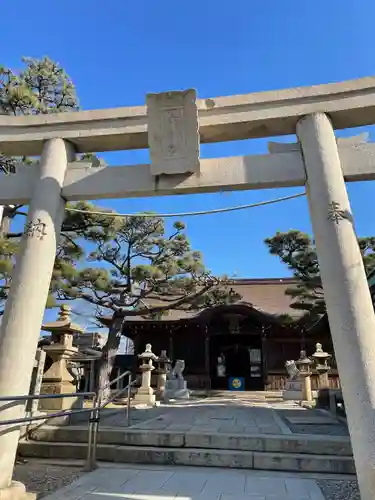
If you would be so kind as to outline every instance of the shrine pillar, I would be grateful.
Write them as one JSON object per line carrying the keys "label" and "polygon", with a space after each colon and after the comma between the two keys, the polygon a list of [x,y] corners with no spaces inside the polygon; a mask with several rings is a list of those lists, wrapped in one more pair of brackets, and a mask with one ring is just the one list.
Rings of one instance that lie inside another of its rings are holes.
{"label": "shrine pillar", "polygon": [[316,113],[302,118],[297,126],[297,133],[300,143],[305,166],[309,206],[329,321],[345,404],[355,463],[362,500],[373,500],[375,493],[375,344],[374,340],[375,324],[374,311],[362,258],[358,243],[333,128],[329,119],[324,113]]}
{"label": "shrine pillar", "polygon": [[[0,397],[28,394],[35,356],[38,341],[52,274],[61,225],[63,220],[65,203],[61,196],[61,192],[68,163],[75,158],[72,146],[61,139],[51,139],[45,143],[40,161],[40,173],[29,208],[27,221],[21,243],[21,247],[12,276],[12,281],[0,330]],[[0,426],[0,498],[3,489],[12,488],[11,482],[20,429],[20,425]],[[10,402],[0,403],[0,421],[21,418],[25,416],[25,402]]]}

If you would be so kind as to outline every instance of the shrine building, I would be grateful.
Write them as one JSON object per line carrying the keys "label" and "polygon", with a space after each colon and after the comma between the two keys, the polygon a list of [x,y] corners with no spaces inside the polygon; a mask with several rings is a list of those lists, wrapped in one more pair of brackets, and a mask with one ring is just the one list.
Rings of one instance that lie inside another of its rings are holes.
{"label": "shrine building", "polygon": [[[291,308],[292,298],[284,292],[298,282],[294,278],[268,279],[238,279],[231,282],[231,287],[241,298],[237,303],[212,307],[198,312],[191,312],[170,310],[168,315],[161,319],[133,316],[124,323],[123,335],[134,341],[134,354],[140,354],[148,343],[152,344],[152,351],[157,354],[166,349],[171,360],[184,359],[186,366],[184,374],[190,389],[227,389],[230,377],[243,377],[246,390],[282,390],[288,377],[285,367],[286,360],[298,359],[301,349],[305,349],[308,355],[315,353],[315,345],[318,341],[323,344],[324,351],[334,354],[327,318],[323,318],[312,326],[302,311]],[[330,387],[339,387],[339,382],[334,357],[331,363]],[[109,327],[111,317],[101,318],[102,323]],[[313,388],[317,387],[317,377],[315,373],[312,378]]]}

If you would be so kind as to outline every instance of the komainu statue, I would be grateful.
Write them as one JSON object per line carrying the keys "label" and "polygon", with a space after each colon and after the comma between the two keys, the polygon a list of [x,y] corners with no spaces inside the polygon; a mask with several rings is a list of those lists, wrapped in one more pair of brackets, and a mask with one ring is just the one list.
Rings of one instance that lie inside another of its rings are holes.
{"label": "komainu statue", "polygon": [[289,360],[285,362],[285,367],[287,371],[289,378],[289,380],[293,380],[297,379],[300,373],[296,365],[296,362],[293,360]]}
{"label": "komainu statue", "polygon": [[178,359],[177,361],[176,359],[175,365],[172,371],[172,376],[171,378],[182,380],[184,379],[183,376],[183,372],[185,368],[185,361],[183,360]]}

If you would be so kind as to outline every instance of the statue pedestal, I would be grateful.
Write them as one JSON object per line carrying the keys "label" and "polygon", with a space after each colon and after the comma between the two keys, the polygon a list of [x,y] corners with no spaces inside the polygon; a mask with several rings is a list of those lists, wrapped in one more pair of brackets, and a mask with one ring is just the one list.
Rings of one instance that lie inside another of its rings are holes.
{"label": "statue pedestal", "polygon": [[190,393],[187,387],[187,383],[184,379],[180,379],[176,378],[177,379],[170,379],[166,382],[164,398],[167,401],[171,399],[190,399]]}
{"label": "statue pedestal", "polygon": [[285,385],[285,388],[282,394],[282,396],[284,400],[302,400],[303,398],[303,382],[299,379],[295,379],[297,380],[288,380]]}
{"label": "statue pedestal", "polygon": [[[304,387],[304,380],[298,379],[296,380],[288,380],[285,385],[285,388],[282,394],[283,399],[286,400],[305,401],[306,399]],[[312,390],[311,393],[312,399],[317,399],[318,395],[316,390]]]}

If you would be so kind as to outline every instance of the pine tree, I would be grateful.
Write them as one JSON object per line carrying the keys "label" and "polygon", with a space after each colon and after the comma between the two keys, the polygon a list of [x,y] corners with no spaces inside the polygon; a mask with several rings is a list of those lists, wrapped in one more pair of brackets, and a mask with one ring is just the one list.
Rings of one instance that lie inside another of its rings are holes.
{"label": "pine tree", "polygon": [[[98,315],[112,313],[113,319],[107,342],[102,352],[102,361],[100,373],[100,387],[105,386],[108,382],[123,331],[126,330],[126,319],[137,316],[160,319],[172,310],[197,311],[205,307],[233,302],[241,297],[230,288],[230,283],[225,277],[221,279],[213,277],[203,264],[201,253],[192,249],[186,235],[185,227],[182,222],[175,222],[170,232],[166,231],[164,220],[156,216],[142,217],[97,216],[101,219],[97,226],[92,225],[92,216],[89,215],[91,226],[80,235],[92,249],[86,256],[86,260],[92,263],[91,267],[74,268],[68,279],[59,282],[58,296],[62,300],[83,300],[95,307]],[[89,204],[82,204],[81,208],[90,212],[96,208]],[[82,226],[82,219],[77,225]],[[80,217],[85,214],[74,214]]]}
{"label": "pine tree", "polygon": [[[298,281],[297,285],[290,288],[285,292],[295,300],[290,307],[307,312],[311,321],[314,321],[326,312],[323,289],[321,280],[316,248],[313,239],[308,235],[297,230],[292,230],[288,232],[278,232],[272,237],[264,240],[271,254],[278,256],[282,263],[286,264],[288,268],[293,274]],[[375,237],[364,237],[358,239],[366,270],[369,272],[375,267]]]}

